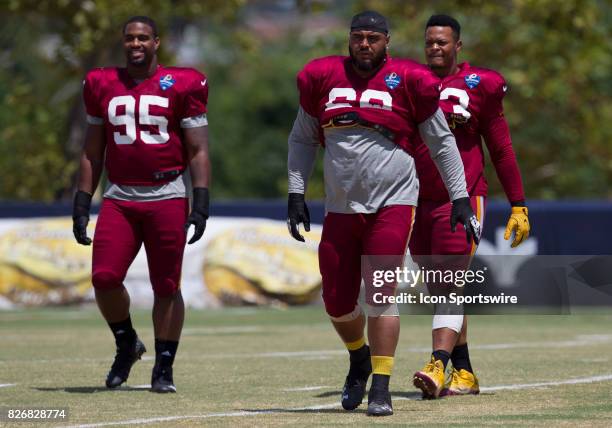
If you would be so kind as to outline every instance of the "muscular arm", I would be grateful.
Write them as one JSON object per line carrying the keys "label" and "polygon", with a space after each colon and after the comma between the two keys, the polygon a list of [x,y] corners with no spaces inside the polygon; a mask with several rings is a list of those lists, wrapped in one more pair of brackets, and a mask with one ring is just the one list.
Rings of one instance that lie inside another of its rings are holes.
{"label": "muscular arm", "polygon": [[206,224],[209,214],[209,195],[208,190],[211,179],[211,168],[208,150],[208,126],[197,126],[199,127],[184,128],[184,137],[187,150],[188,160],[193,188],[193,192],[192,209],[184,228],[186,232],[192,223],[195,227],[194,234],[188,243],[192,244],[201,238],[205,230]]}
{"label": "muscular arm", "polygon": [[80,160],[80,170],[78,184],[78,189],[92,195],[97,188],[103,168],[104,164],[105,144],[106,146],[104,127],[101,125],[88,124],[86,134],[84,148]]}
{"label": "muscular arm", "polygon": [[209,157],[208,142],[208,126],[198,126],[200,127],[186,128],[183,129],[187,152],[192,184],[194,188],[208,188],[211,180],[211,166]]}
{"label": "muscular arm", "polygon": [[512,147],[509,129],[506,121],[503,116],[499,116],[489,121],[483,131],[484,140],[487,147],[498,177],[506,195],[510,203],[514,205],[518,204],[523,206],[525,198],[522,181],[518,165],[514,151]]}
{"label": "muscular arm", "polygon": [[451,201],[469,196],[466,189],[466,182],[463,164],[458,150],[454,136],[448,127],[446,120],[442,112],[439,108],[432,116],[419,125],[419,131],[422,138],[429,149],[431,157],[439,171],[445,185],[449,193]]}
{"label": "muscular arm", "polygon": [[316,155],[319,144],[318,139],[318,123],[317,119],[311,116],[300,107],[291,132],[288,139],[288,193],[296,193],[305,194],[308,180],[313,170],[316,158]]}

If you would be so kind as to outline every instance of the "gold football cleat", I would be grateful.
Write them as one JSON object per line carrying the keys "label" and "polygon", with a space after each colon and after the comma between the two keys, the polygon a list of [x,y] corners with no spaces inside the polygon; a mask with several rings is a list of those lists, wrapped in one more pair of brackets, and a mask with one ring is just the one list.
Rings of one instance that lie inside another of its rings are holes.
{"label": "gold football cleat", "polygon": [[440,397],[444,396],[476,394],[480,393],[478,380],[474,374],[464,369],[457,370],[453,369],[450,377],[443,389],[440,393]]}
{"label": "gold football cleat", "polygon": [[424,399],[434,399],[439,397],[440,393],[444,386],[445,374],[444,365],[441,360],[437,360],[432,356],[431,361],[427,364],[424,367],[421,371],[417,371],[414,375],[413,382],[414,386],[422,390]]}

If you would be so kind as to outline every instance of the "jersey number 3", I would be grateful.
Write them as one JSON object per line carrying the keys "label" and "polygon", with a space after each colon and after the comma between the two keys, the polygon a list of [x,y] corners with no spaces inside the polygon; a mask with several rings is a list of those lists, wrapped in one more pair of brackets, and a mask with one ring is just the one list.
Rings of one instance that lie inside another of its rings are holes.
{"label": "jersey number 3", "polygon": [[[167,108],[169,104],[168,98],[150,95],[144,95],[140,96],[137,122],[135,112],[136,99],[130,95],[113,97],[108,104],[108,114],[109,122],[116,126],[125,126],[125,134],[118,132],[113,133],[115,143],[119,145],[124,144],[133,144],[136,140],[138,131],[140,140],[147,144],[165,144],[169,139],[169,134],[167,129],[168,121],[166,117],[149,114],[149,107],[152,105]],[[158,133],[154,134],[146,130],[141,130],[137,129],[137,125],[153,125],[158,127]],[[122,114],[117,114],[118,108],[123,105],[125,112]]]}
{"label": "jersey number 3", "polygon": [[469,102],[469,94],[465,90],[451,87],[448,87],[441,91],[440,100],[448,100],[454,98],[458,101],[459,104],[453,104],[453,113],[458,114],[462,116],[466,119],[470,119],[471,114],[468,110]]}

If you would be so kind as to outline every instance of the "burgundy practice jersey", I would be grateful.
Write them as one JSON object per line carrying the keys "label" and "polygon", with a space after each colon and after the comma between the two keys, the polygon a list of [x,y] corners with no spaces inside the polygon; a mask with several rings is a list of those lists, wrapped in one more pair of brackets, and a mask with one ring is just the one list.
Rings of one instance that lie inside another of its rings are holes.
{"label": "burgundy practice jersey", "polygon": [[[487,184],[484,172],[484,156],[481,135],[484,139],[502,185],[510,202],[524,200],[521,177],[513,150],[507,124],[503,115],[503,106],[502,101],[507,89],[506,83],[503,77],[495,71],[471,66],[467,63],[463,63],[458,66],[458,72],[441,79],[440,105],[447,119],[449,127],[455,136],[457,144],[464,166],[468,193],[472,196],[487,196]],[[420,141],[417,147],[415,156],[417,173],[421,184],[419,198],[428,200],[449,201],[448,193],[435,165],[430,158],[426,145]]]}
{"label": "burgundy practice jersey", "polygon": [[309,115],[318,119],[321,127],[327,126],[333,118],[349,113],[357,113],[361,119],[369,124],[383,127],[397,144],[409,153],[413,153],[418,130],[417,125],[432,116],[438,108],[439,80],[428,68],[410,60],[387,58],[385,63],[373,77],[363,78],[354,71],[350,56],[330,56],[313,60],[307,64],[297,77],[301,106]]}
{"label": "burgundy practice jersey", "polygon": [[171,171],[182,172],[187,164],[186,150],[182,143],[181,120],[204,115],[207,110],[208,85],[206,77],[202,73],[190,68],[169,67],[159,66],[153,76],[139,83],[135,82],[128,74],[126,68],[101,68],[93,70],[88,73],[84,82],[84,98],[87,114],[93,118],[102,119],[106,134],[106,157],[105,164],[109,180],[113,183],[124,185],[143,186],[159,185],[175,179],[176,175],[163,175],[159,173]]}

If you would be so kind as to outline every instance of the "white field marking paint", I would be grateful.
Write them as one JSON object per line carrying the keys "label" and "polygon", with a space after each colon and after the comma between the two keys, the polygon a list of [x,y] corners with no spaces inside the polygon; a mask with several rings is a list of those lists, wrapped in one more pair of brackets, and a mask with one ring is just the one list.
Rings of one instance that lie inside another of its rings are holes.
{"label": "white field marking paint", "polygon": [[310,356],[308,357],[303,357],[299,359],[302,361],[310,361],[325,360],[329,360],[333,358],[330,356]]}
{"label": "white field marking paint", "polygon": [[541,382],[535,383],[503,385],[480,388],[481,392],[486,392],[506,390],[517,390],[542,387],[553,386],[567,385],[591,383],[612,380],[612,374],[606,374],[608,375],[591,376],[593,377],[569,379],[562,381]]}
{"label": "white field marking paint", "polygon": [[263,331],[263,328],[258,326],[229,326],[225,327],[212,327],[190,328],[186,328],[182,330],[182,335],[211,335],[229,333],[250,333]]}
{"label": "white field marking paint", "polygon": [[578,360],[579,362],[586,363],[601,363],[609,361],[609,359],[607,358],[585,358]]}
{"label": "white field marking paint", "polygon": [[262,357],[266,358],[283,357],[301,357],[320,356],[341,355],[345,355],[347,351],[345,350],[317,350],[315,351],[297,351],[275,352],[271,352],[252,354],[253,357]]}
{"label": "white field marking paint", "polygon": [[[470,349],[493,350],[498,350],[524,348],[529,348],[550,347],[554,348],[577,347],[581,347],[586,345],[603,344],[612,342],[612,335],[597,334],[595,335],[577,335],[574,339],[562,341],[536,342],[526,342],[506,343],[492,344],[470,345]],[[405,351],[412,352],[431,352],[431,347],[410,347],[405,349]]]}
{"label": "white field marking paint", "polygon": [[313,391],[328,388],[332,388],[328,386],[304,386],[306,387],[290,388],[284,389],[281,391],[288,392],[296,392],[309,391]]}
{"label": "white field marking paint", "polygon": [[50,312],[39,313],[34,316],[27,312],[19,312],[7,314],[0,314],[0,321],[42,321],[49,320],[80,319],[97,319],[89,313],[80,311],[75,311],[73,312],[60,312],[56,313]]}
{"label": "white field marking paint", "polygon": [[17,385],[13,383],[8,383],[6,384],[0,384],[0,388],[15,386]]}
{"label": "white field marking paint", "polygon": [[314,411],[337,408],[341,407],[340,403],[331,403],[329,404],[287,409],[282,411],[274,410],[241,411],[212,413],[195,415],[173,416],[121,421],[65,426],[61,428],[93,428],[109,426],[125,425],[146,424],[179,420],[200,419],[223,417],[258,416],[268,414],[276,414],[286,412],[294,412],[311,410]]}
{"label": "white field marking paint", "polygon": [[[195,415],[173,416],[142,419],[135,419],[123,421],[107,422],[79,425],[74,425],[62,428],[93,428],[109,426],[125,425],[146,424],[179,420],[200,419],[229,417],[256,416],[268,414],[280,414],[290,412],[295,412],[309,410],[316,411],[341,407],[339,402],[306,407],[275,410],[238,411],[232,412],[211,413]],[[563,381],[525,384],[505,385],[481,388],[481,391],[485,392],[503,390],[517,390],[550,386],[591,383],[612,380],[612,374],[582,378],[571,379]],[[416,398],[398,397],[394,396],[393,400],[397,401],[412,400],[421,400],[421,398]]]}
{"label": "white field marking paint", "polygon": [[[470,349],[494,350],[549,347],[552,348],[562,348],[583,347],[587,345],[607,344],[612,343],[612,335],[600,334],[593,335],[580,335],[571,340],[543,342],[526,342],[470,345]],[[194,355],[186,353],[180,353],[183,359],[197,360],[202,359],[257,358],[322,357],[341,355],[346,355],[346,350],[316,350],[314,351],[293,351],[271,352],[248,354],[233,354],[229,353],[213,354],[200,354]],[[106,362],[109,358],[57,358],[59,359],[6,360],[0,361],[0,365],[10,363],[33,363],[84,362]],[[416,353],[431,352],[431,347],[409,347],[407,348],[400,348],[399,352],[411,352]],[[146,356],[142,360],[146,360],[154,357]]]}

